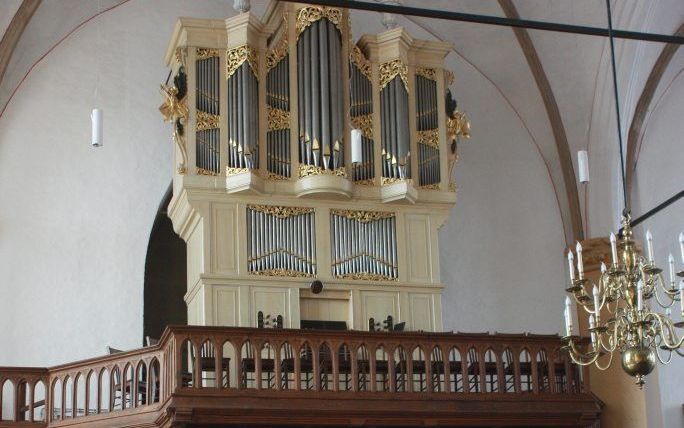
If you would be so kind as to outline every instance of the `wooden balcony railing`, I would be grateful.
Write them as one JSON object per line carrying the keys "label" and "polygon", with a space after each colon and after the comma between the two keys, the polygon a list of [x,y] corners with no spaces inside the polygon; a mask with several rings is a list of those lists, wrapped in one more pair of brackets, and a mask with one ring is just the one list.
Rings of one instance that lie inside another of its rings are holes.
{"label": "wooden balcony railing", "polygon": [[[205,423],[245,422],[245,416],[255,423],[276,423],[278,414],[287,423],[312,423],[311,414],[328,415],[331,408],[342,411],[346,402],[355,413],[341,416],[361,421],[386,416],[412,414],[415,421],[432,418],[443,423],[457,416],[463,421],[464,412],[471,415],[481,413],[482,418],[524,416],[527,409],[538,417],[546,411],[557,420],[571,420],[579,426],[591,425],[599,411],[594,399],[583,391],[579,372],[559,350],[560,342],[557,336],[442,333],[322,331],[175,326],[167,329],[158,345],[46,369],[0,368],[0,408],[5,409],[0,426],[62,426],[80,423],[87,419],[90,426],[118,426],[141,423],[163,426],[178,422]],[[298,405],[309,414],[306,418],[298,416]],[[330,398],[340,402],[329,408]],[[250,408],[249,416],[239,413]]]}

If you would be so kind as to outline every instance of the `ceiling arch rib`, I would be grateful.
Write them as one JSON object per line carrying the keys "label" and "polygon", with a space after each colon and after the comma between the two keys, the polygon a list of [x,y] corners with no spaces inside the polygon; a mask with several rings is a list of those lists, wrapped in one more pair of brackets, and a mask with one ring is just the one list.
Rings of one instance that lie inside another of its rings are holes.
{"label": "ceiling arch rib", "polygon": [[0,83],[1,83],[10,60],[18,42],[25,29],[42,0],[23,0],[9,24],[0,42]]}
{"label": "ceiling arch rib", "polygon": [[[570,225],[564,225],[567,244],[583,239],[583,227],[575,175],[568,140],[558,106],[552,89],[536,50],[527,30],[523,28],[512,28],[532,73],[545,107],[556,145],[557,154],[562,174],[562,182],[554,182],[555,187],[564,189],[568,213],[564,218],[570,218]],[[521,19],[512,0],[498,0],[499,4],[508,18]]]}
{"label": "ceiling arch rib", "polygon": [[[627,196],[631,201],[632,186],[637,162],[638,154],[645,128],[644,126],[647,114],[651,108],[653,98],[661,80],[672,59],[681,45],[676,44],[668,44],[663,47],[659,56],[652,68],[636,105],[632,120],[628,132],[626,156],[626,174]],[[673,35],[680,36],[684,36],[684,22]]]}

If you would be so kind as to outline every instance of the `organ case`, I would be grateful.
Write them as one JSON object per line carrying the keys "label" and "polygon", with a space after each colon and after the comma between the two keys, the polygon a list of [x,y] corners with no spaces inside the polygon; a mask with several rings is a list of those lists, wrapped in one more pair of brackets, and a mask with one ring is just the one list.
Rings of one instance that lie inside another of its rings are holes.
{"label": "organ case", "polygon": [[[307,316],[318,313],[345,314],[349,328],[364,329],[370,317],[406,321],[408,328],[441,330],[441,291],[437,229],[444,223],[456,198],[447,168],[447,115],[445,104],[449,74],[442,63],[450,48],[449,43],[415,40],[401,28],[374,35],[363,35],[355,45],[351,41],[351,23],[348,10],[293,3],[272,2],[262,20],[247,12],[225,20],[180,19],[169,47],[167,61],[175,76],[187,72],[189,114],[183,125],[191,131],[176,139],[176,159],[187,152],[187,169],[176,169],[169,213],[176,231],[188,243],[188,318],[191,323],[254,326],[257,312],[283,317],[285,327],[299,327],[301,299],[305,299]],[[361,162],[351,163],[351,129],[361,130]],[[312,279],[324,282],[324,292],[314,295],[307,290]]]}

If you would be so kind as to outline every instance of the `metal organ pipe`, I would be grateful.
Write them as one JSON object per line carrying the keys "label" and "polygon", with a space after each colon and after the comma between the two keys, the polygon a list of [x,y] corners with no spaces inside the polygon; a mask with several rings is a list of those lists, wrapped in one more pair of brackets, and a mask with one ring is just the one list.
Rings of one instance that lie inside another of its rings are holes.
{"label": "metal organ pipe", "polygon": [[[299,36],[297,61],[298,85],[300,103],[299,107],[300,163],[317,166],[326,169],[333,169],[344,165],[343,155],[344,151],[343,138],[344,121],[342,92],[338,86],[341,79],[340,70],[342,65],[341,50],[341,35],[337,27],[326,18],[322,18],[310,24]],[[316,157],[312,152],[317,145]]]}

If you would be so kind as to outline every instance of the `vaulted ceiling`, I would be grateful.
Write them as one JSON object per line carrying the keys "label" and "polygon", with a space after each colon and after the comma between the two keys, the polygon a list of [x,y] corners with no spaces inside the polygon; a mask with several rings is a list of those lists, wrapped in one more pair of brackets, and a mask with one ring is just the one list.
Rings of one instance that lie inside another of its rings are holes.
{"label": "vaulted ceiling", "polygon": [[[595,123],[599,110],[611,108],[606,38],[508,28],[406,16],[398,18],[398,24],[423,33],[419,37],[431,37],[452,42],[454,46],[450,61],[464,62],[489,82],[520,121],[544,164],[554,191],[567,242],[582,238],[586,231],[586,213],[586,196],[577,185],[573,160],[576,150],[592,148],[592,127],[615,126],[607,123]],[[0,45],[0,116],[25,77],[59,43],[68,43],[69,35],[86,25],[93,19],[135,0],[65,0],[55,1],[25,0],[3,0],[0,6],[0,31],[4,36]],[[630,129],[630,165],[633,170],[639,137],[639,128],[668,65],[677,51],[675,46],[663,51],[664,45],[618,40],[617,45],[624,103],[623,128]],[[403,0],[403,4],[409,6],[600,27],[606,27],[605,1],[599,0]],[[614,1],[614,27],[622,29],[670,34],[683,31],[684,5],[680,0],[649,2],[634,0]],[[382,31],[381,19],[378,13],[353,12],[352,19],[356,37],[363,32]],[[632,70],[635,56],[626,53],[639,51],[638,60],[647,62],[646,72]],[[252,0],[252,9],[258,16],[266,9],[267,1]],[[233,16],[232,1],[223,0],[225,16]],[[650,70],[655,63],[658,70]]]}

